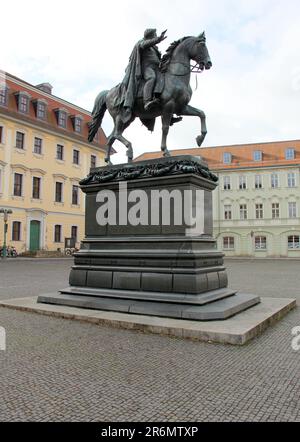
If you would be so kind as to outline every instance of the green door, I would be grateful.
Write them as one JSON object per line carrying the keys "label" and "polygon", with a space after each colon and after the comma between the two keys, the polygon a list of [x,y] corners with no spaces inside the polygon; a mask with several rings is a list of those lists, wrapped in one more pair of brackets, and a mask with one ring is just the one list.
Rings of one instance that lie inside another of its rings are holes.
{"label": "green door", "polygon": [[30,251],[35,251],[40,249],[40,222],[38,221],[31,221],[30,224]]}

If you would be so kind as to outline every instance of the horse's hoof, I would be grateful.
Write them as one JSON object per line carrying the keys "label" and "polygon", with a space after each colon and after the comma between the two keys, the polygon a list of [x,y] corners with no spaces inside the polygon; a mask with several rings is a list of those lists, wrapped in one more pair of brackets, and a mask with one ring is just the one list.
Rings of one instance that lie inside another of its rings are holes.
{"label": "horse's hoof", "polygon": [[132,157],[128,157],[128,161],[126,162],[131,163],[132,163],[133,159]]}
{"label": "horse's hoof", "polygon": [[112,164],[109,158],[105,158],[104,160],[107,165],[112,165]]}
{"label": "horse's hoof", "polygon": [[164,150],[163,151],[163,156],[166,157],[170,157],[171,156],[170,152],[166,149]]}
{"label": "horse's hoof", "polygon": [[200,136],[197,136],[196,140],[198,147],[201,147],[202,143],[203,143],[204,137],[203,135],[198,135]]}

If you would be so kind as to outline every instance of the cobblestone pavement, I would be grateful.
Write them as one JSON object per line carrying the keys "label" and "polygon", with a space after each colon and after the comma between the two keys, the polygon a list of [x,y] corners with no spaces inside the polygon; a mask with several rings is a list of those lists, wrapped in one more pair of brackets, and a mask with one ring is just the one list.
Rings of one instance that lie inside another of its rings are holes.
{"label": "cobblestone pavement", "polygon": [[[189,341],[77,322],[0,308],[0,325],[7,329],[7,351],[0,351],[0,420],[17,421],[190,421],[300,421],[300,353],[291,349],[291,328],[300,325],[300,308],[296,309],[262,335],[245,346],[239,347]],[[300,301],[300,261],[247,260],[239,261],[228,260],[226,264],[229,272],[230,286],[263,295],[297,297]],[[4,298],[37,294],[40,290],[47,291],[66,285],[70,261],[19,261],[0,263],[0,297]],[[7,290],[7,284],[16,286]]]}

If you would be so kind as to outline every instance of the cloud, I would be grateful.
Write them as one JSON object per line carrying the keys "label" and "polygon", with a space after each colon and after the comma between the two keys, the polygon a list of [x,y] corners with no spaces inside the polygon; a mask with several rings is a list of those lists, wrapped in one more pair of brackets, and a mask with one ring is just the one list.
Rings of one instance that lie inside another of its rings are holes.
{"label": "cloud", "polygon": [[[96,0],[87,0],[83,3],[76,0],[72,2],[53,0],[49,2],[33,0],[22,1],[12,0],[1,7],[1,17],[11,17],[14,10],[13,20],[2,20],[1,29],[4,42],[1,48],[1,68],[34,84],[49,81],[54,87],[54,94],[88,109],[92,110],[94,98],[99,91],[111,88],[122,79],[131,49],[147,27],[157,27],[158,31],[168,28],[168,39],[159,46],[164,51],[170,42],[185,35],[196,35],[206,29],[207,44],[214,67],[198,77],[198,89],[194,91],[191,104],[204,110],[207,115],[208,134],[204,145],[228,144],[299,138],[298,123],[298,110],[300,98],[300,62],[299,53],[300,29],[298,23],[300,4],[298,0],[214,0],[169,1],[165,0],[142,2],[136,0],[100,2]],[[196,146],[195,139],[200,132],[200,121],[194,117],[184,117],[184,121],[170,129],[168,143],[170,148],[186,148]],[[132,141],[136,155],[146,151],[160,149],[160,120],[152,136],[137,120],[127,130],[124,135]],[[112,121],[108,114],[104,117],[103,128],[107,134],[112,130]],[[118,161],[125,160],[125,148],[117,142],[115,147],[121,153],[115,157]],[[194,89],[196,80],[192,77],[191,85]]]}

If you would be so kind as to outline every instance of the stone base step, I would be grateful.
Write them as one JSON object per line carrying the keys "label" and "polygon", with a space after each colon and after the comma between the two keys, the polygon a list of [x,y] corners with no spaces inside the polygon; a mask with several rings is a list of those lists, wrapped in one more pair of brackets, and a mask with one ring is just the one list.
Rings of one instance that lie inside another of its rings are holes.
{"label": "stone base step", "polygon": [[128,299],[140,301],[155,302],[180,303],[185,304],[204,305],[236,294],[236,292],[227,288],[214,290],[197,294],[172,293],[170,292],[154,292],[131,290],[103,289],[87,287],[82,287],[70,286],[60,291],[60,293],[70,295],[93,296],[98,297],[109,298]]}
{"label": "stone base step", "polygon": [[75,307],[119,312],[144,315],[162,317],[175,318],[205,321],[212,320],[223,320],[231,317],[259,303],[261,298],[254,295],[241,293],[203,305],[195,305],[179,304],[166,302],[138,301],[130,299],[111,298],[76,294],[61,294],[40,295],[38,298],[38,303],[56,304]]}

